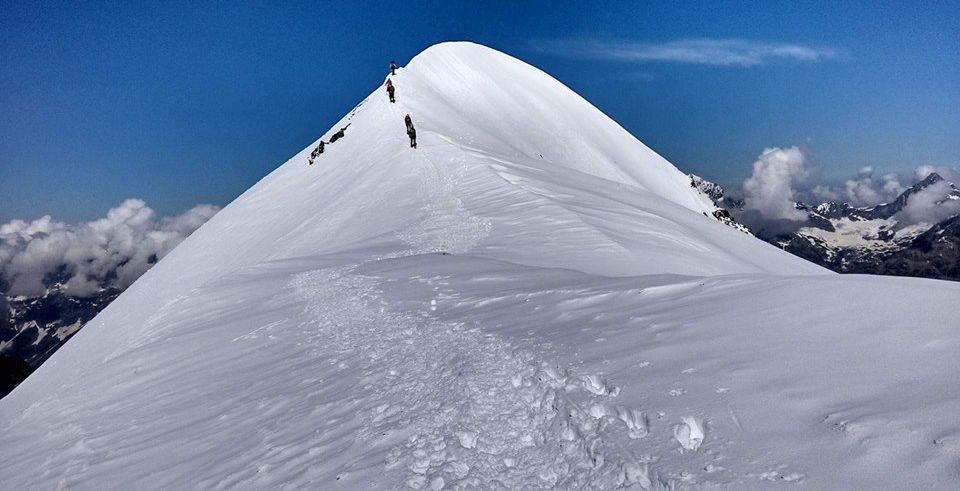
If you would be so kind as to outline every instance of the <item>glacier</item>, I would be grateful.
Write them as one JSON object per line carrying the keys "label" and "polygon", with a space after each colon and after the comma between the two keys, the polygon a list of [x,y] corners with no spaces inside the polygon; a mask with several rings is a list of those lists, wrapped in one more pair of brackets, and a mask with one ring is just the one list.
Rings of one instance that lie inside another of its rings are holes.
{"label": "glacier", "polygon": [[[960,335],[960,284],[931,280],[834,274],[712,219],[713,205],[679,170],[559,81],[520,60],[481,45],[453,41],[429,47],[392,76],[398,101],[392,105],[381,85],[331,129],[236,199],[150,270],[0,403],[0,487],[7,489],[398,489],[655,489],[696,488],[769,489],[782,485],[816,489],[955,489],[960,483]],[[345,134],[308,166],[311,148],[345,126]],[[419,149],[409,149],[402,122],[409,113],[418,129]]]}

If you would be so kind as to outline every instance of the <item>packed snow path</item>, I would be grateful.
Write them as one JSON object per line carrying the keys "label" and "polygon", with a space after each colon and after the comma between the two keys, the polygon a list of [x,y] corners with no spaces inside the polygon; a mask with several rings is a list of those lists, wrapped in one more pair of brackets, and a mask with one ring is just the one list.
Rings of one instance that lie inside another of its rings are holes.
{"label": "packed snow path", "polygon": [[[136,489],[657,488],[956,489],[960,478],[960,380],[957,283],[909,279],[834,275],[710,219],[711,205],[677,169],[560,83],[532,66],[471,43],[446,43],[428,49],[396,73],[397,104],[390,104],[380,86],[324,136],[350,124],[346,133],[309,167],[310,145],[230,204],[124,293],[0,404],[0,485],[12,489]],[[410,112],[418,129],[419,149],[410,149],[401,122]]]}
{"label": "packed snow path", "polygon": [[[319,347],[336,347],[334,363],[348,357],[342,368],[359,374],[361,395],[367,408],[359,439],[374,442],[397,442],[386,457],[386,469],[404,469],[410,488],[474,487],[479,488],[608,488],[636,483],[649,488],[646,466],[631,454],[622,455],[615,443],[618,433],[642,436],[646,429],[642,412],[621,407],[614,409],[603,403],[616,393],[598,376],[572,377],[567,372],[474,327],[436,321],[427,314],[395,313],[376,291],[373,281],[341,269],[307,272],[294,279],[293,286],[307,301],[307,314],[317,321],[316,337],[310,340]],[[436,310],[435,299],[428,308]]]}

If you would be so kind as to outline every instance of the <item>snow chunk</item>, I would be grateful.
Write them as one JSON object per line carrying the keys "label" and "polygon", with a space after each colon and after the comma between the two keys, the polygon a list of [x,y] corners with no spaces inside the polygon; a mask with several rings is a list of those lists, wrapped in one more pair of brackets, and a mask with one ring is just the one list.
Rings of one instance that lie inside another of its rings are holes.
{"label": "snow chunk", "polygon": [[702,421],[692,416],[686,416],[681,418],[682,422],[674,427],[674,437],[679,443],[684,450],[696,451],[701,445],[704,439],[704,431]]}

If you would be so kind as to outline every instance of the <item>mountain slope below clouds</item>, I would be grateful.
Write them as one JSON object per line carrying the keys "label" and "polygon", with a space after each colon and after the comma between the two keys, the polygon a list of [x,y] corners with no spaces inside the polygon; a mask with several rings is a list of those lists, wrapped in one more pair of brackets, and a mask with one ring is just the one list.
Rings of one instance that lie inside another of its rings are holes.
{"label": "mountain slope below clouds", "polygon": [[[960,446],[960,395],[952,391],[960,368],[952,360],[960,341],[949,306],[960,294],[958,285],[932,281],[837,276],[707,217],[715,209],[679,171],[558,81],[516,59],[471,43],[445,43],[425,50],[395,76],[398,103],[391,105],[380,87],[324,136],[346,126],[345,134],[308,167],[309,146],[221,211],[117,299],[0,404],[0,481],[17,488],[395,488],[588,488],[732,485],[739,489],[766,488],[775,483],[802,483],[812,488],[954,486]],[[418,128],[419,150],[408,148],[401,120],[409,112]]]}
{"label": "mountain slope below clouds", "polygon": [[718,219],[750,233],[797,256],[840,273],[876,274],[960,280],[960,247],[960,227],[956,226],[960,211],[960,190],[936,173],[931,173],[890,202],[868,207],[856,207],[846,203],[829,202],[814,206],[796,202],[795,207],[808,215],[803,221],[775,221],[771,223],[754,224],[755,230],[749,231],[727,216],[755,222],[755,218],[743,214],[744,201],[728,198],[722,187],[691,174],[691,185],[707,195],[721,210],[714,212]]}

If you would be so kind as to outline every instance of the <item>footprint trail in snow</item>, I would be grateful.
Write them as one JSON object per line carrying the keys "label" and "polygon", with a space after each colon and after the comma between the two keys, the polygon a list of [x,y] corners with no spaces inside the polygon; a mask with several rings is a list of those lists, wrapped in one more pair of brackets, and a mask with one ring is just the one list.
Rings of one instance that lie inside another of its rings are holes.
{"label": "footprint trail in snow", "polygon": [[376,399],[365,415],[360,440],[398,439],[386,459],[386,469],[396,472],[400,483],[414,489],[464,488],[578,488],[651,487],[648,466],[653,457],[629,453],[616,439],[641,438],[647,434],[647,420],[641,411],[616,406],[612,401],[618,391],[599,376],[573,377],[565,370],[538,359],[533,353],[517,349],[497,337],[460,324],[439,322],[424,314],[392,311],[380,295],[375,279],[351,273],[350,267],[320,270],[299,274],[291,285],[307,302],[307,312],[315,321],[315,342],[335,346],[342,353],[362,354],[363,364],[349,368],[362,372],[365,392]]}

